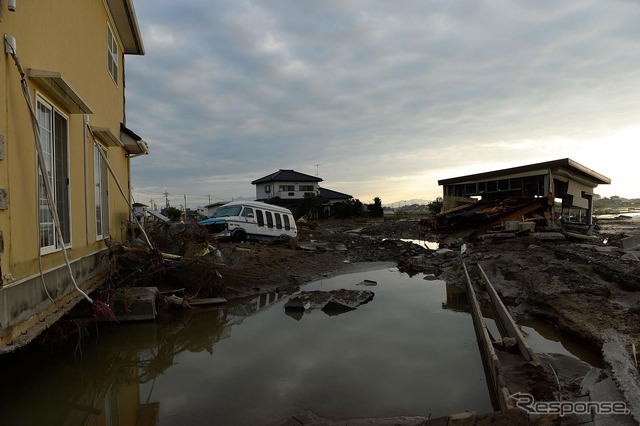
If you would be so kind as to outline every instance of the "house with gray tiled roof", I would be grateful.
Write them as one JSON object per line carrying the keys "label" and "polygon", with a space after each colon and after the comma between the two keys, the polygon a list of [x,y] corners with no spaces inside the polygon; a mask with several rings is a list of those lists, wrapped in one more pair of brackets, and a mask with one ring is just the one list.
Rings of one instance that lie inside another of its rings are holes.
{"label": "house with gray tiled roof", "polygon": [[270,199],[277,198],[284,200],[299,200],[303,198],[305,194],[312,194],[320,196],[319,183],[324,179],[291,170],[281,170],[250,182],[256,186],[256,201],[266,201]]}
{"label": "house with gray tiled roof", "polygon": [[320,187],[318,184],[324,180],[318,177],[287,169],[280,169],[278,171],[250,182],[256,186],[256,200],[278,205],[290,208],[305,197],[305,194],[312,194],[321,198],[325,215],[331,215],[331,206],[336,203],[346,201],[354,197],[350,195]]}

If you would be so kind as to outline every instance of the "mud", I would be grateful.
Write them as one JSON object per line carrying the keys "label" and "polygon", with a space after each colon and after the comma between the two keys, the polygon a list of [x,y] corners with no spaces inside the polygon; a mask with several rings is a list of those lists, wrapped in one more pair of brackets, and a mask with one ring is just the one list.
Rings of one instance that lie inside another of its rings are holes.
{"label": "mud", "polygon": [[[134,245],[135,252],[125,251],[120,257],[121,279],[136,285],[154,283],[162,289],[183,286],[202,297],[223,296],[231,299],[272,290],[293,291],[306,282],[344,273],[360,262],[394,262],[402,272],[431,274],[455,285],[463,286],[465,282],[461,267],[461,258],[472,271],[479,262],[514,316],[545,321],[597,348],[601,348],[603,331],[609,328],[616,329],[625,344],[640,344],[640,262],[630,253],[640,255],[638,251],[620,249],[621,241],[626,237],[640,234],[640,216],[632,219],[612,219],[600,221],[590,239],[546,241],[530,236],[507,238],[456,238],[449,234],[441,250],[436,251],[403,240],[434,240],[438,238],[417,220],[376,221],[358,220],[323,221],[300,223],[298,240],[274,243],[218,243],[200,228],[184,225],[152,230],[150,236],[160,250],[184,256],[180,261],[170,261]],[[142,252],[143,265],[152,267],[147,273],[139,263]],[[301,245],[314,247],[313,251],[299,249]],[[206,254],[206,246],[220,252]]]}
{"label": "mud", "polygon": [[[529,235],[506,239],[459,240],[447,250],[433,251],[419,245],[401,241],[402,239],[423,240],[437,238],[416,220],[380,222],[350,221],[325,221],[301,225],[297,243],[314,242],[344,243],[346,251],[317,250],[312,252],[295,249],[296,244],[270,245],[251,243],[217,245],[225,256],[227,267],[223,273],[228,288],[239,294],[278,289],[294,288],[306,282],[343,273],[353,264],[366,261],[388,261],[396,263],[401,271],[413,274],[420,272],[435,275],[454,285],[464,286],[460,258],[473,269],[476,263],[480,263],[514,316],[545,321],[597,348],[601,348],[603,331],[609,328],[616,329],[626,344],[640,344],[640,262],[621,258],[625,253],[617,245],[623,237],[640,233],[637,220],[608,220],[600,223],[593,239],[587,243],[564,240],[556,241],[542,241]],[[465,247],[464,254],[460,255],[462,243]]]}

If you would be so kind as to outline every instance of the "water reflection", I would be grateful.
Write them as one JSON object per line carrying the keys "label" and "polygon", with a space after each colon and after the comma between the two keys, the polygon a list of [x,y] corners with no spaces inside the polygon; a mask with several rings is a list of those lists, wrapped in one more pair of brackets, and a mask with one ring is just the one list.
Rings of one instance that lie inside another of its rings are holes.
{"label": "water reflection", "polygon": [[[579,339],[560,331],[554,326],[546,322],[523,318],[518,318],[518,324],[526,339],[534,351],[540,353],[558,353],[571,356],[585,362],[595,367],[602,367],[603,363],[601,354],[598,348],[592,347]],[[446,291],[447,302],[442,304],[442,308],[460,312],[470,312],[466,290],[451,284],[446,284]],[[504,330],[500,330],[495,320],[496,314],[489,305],[482,307],[482,313],[489,332],[493,340],[498,340],[505,334]]]}
{"label": "water reflection", "polygon": [[[0,363],[3,379],[0,384],[0,417],[2,426],[31,424],[46,425],[78,425],[93,424],[116,425],[158,425],[162,401],[153,401],[152,395],[156,379],[177,363],[175,358],[184,352],[213,354],[216,343],[231,336],[231,328],[242,323],[244,319],[279,301],[284,295],[265,294],[233,303],[226,309],[197,309],[175,315],[166,322],[130,324],[123,326],[101,326],[99,334],[84,339],[79,347],[72,344],[65,344],[57,348],[54,354],[43,353],[41,349],[36,347],[0,358]],[[149,385],[146,397],[140,393],[145,384]]]}
{"label": "water reflection", "polygon": [[442,309],[443,303],[453,307],[460,301],[448,296],[443,282],[423,280],[421,275],[412,278],[393,269],[360,273],[324,280],[307,286],[307,290],[345,288],[362,289],[356,285],[366,279],[376,281],[374,300],[345,315],[330,316],[314,311],[298,322],[285,315],[283,296],[273,294],[256,297],[226,308],[180,314],[156,323],[120,326],[102,326],[94,337],[83,341],[81,357],[73,358],[74,343],[51,352],[12,357],[2,370],[8,372],[1,383],[0,416],[3,425],[20,424],[265,424],[306,408],[322,415],[336,418],[405,415],[442,415],[467,409],[485,412],[492,410],[470,318],[453,310]]}
{"label": "water reflection", "polygon": [[388,240],[405,242],[415,244],[424,248],[431,250],[438,250],[440,245],[440,243],[435,241],[431,241],[420,239],[413,239],[401,238],[399,239],[385,239],[382,241]]}
{"label": "water reflection", "polygon": [[442,308],[450,310],[457,312],[463,312],[470,313],[470,307],[469,302],[467,296],[466,290],[451,284],[446,284],[446,303],[442,303]]}
{"label": "water reflection", "polygon": [[74,358],[75,342],[48,352],[24,352],[0,359],[3,375],[0,385],[0,416],[3,425],[24,424],[54,425],[102,424],[106,425],[267,424],[305,408],[329,418],[411,415],[438,416],[468,410],[482,413],[492,411],[481,360],[464,290],[440,281],[426,281],[421,274],[411,277],[393,268],[341,276],[309,284],[304,290],[362,289],[364,280],[378,284],[366,288],[375,292],[374,300],[344,315],[329,316],[320,311],[309,312],[303,321],[293,321],[285,314],[284,303],[287,296],[267,294],[240,301],[225,308],[201,309],[178,313],[154,323],[120,326],[103,326],[90,338],[83,340],[80,354]]}

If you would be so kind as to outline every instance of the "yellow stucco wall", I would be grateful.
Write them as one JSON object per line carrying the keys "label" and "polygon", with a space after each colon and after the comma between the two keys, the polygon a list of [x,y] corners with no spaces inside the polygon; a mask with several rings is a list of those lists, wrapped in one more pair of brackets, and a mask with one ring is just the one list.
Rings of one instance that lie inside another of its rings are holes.
{"label": "yellow stucco wall", "polygon": [[[124,121],[123,100],[123,48],[119,44],[118,83],[114,83],[107,69],[107,24],[118,38],[116,30],[103,0],[40,0],[17,2],[17,12],[8,12],[5,1],[2,5],[2,20],[0,24],[0,33],[15,36],[17,54],[25,71],[34,69],[58,72],[93,111],[88,117],[90,125],[109,128],[114,135],[120,136],[120,123]],[[4,250],[0,255],[0,263],[4,285],[38,273],[38,255],[39,251],[37,181],[35,142],[30,117],[20,85],[20,76],[12,58],[2,50],[0,60],[0,135],[4,136],[5,157],[0,162],[0,187],[8,191],[9,209],[0,211],[0,230],[3,234]],[[38,86],[33,79],[28,79],[31,99],[35,106],[36,92],[68,118],[71,213],[71,246],[68,250],[69,257],[73,260],[105,248],[104,241],[96,241],[94,209],[93,154],[92,140],[84,138],[84,118],[82,114],[72,114],[42,87]],[[124,237],[123,225],[129,217],[128,203],[123,197],[110,176],[109,189],[110,229],[113,239],[120,240]],[[108,148],[109,160],[127,196],[129,189],[128,174],[129,160],[121,147]],[[61,251],[42,256],[43,269],[49,269],[64,263]],[[11,279],[6,279],[5,274],[11,274]]]}

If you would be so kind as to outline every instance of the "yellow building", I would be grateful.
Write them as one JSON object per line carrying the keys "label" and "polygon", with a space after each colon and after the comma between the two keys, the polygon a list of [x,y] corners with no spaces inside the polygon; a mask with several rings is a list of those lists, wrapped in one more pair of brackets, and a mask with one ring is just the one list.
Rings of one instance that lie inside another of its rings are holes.
{"label": "yellow building", "polygon": [[122,241],[126,236],[130,220],[130,158],[148,152],[146,142],[126,127],[124,55],[143,55],[144,49],[132,0],[40,0],[36,1],[0,0],[0,34],[4,41],[0,64],[0,323],[0,353],[14,350],[30,341],[103,282],[107,274],[106,248],[109,241]]}

